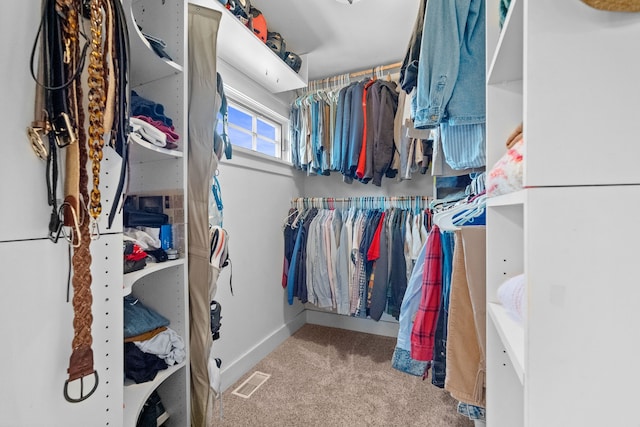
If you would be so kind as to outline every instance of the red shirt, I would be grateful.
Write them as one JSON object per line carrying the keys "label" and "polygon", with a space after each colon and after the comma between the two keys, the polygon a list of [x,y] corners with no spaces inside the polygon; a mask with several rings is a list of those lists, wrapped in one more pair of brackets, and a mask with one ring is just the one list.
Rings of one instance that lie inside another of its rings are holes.
{"label": "red shirt", "polygon": [[433,353],[437,320],[438,319],[442,289],[442,252],[440,232],[438,227],[434,225],[428,237],[423,276],[421,300],[420,305],[413,326],[411,334],[411,358],[420,361],[429,361],[433,360]]}

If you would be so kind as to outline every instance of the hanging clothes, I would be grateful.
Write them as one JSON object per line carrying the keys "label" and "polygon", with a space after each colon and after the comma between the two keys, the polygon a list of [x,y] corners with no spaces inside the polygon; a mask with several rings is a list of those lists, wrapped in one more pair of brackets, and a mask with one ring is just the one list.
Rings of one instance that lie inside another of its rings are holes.
{"label": "hanging clothes", "polygon": [[420,243],[425,224],[418,223],[426,216],[420,212],[414,213],[409,209],[392,207],[386,210],[369,206],[365,208],[352,207],[345,210],[297,206],[289,210],[283,225],[284,248],[282,286],[286,289],[289,305],[296,299],[303,303],[311,303],[323,309],[334,310],[341,314],[364,318],[369,317],[378,321],[385,312],[398,318],[407,283],[408,273],[414,268],[410,255],[408,264],[405,254],[406,243],[405,236],[416,236]]}
{"label": "hanging clothes", "polygon": [[399,146],[394,137],[394,123],[398,106],[398,88],[396,82],[379,80],[366,79],[348,85],[338,90],[314,90],[297,98],[291,105],[290,112],[292,161],[295,167],[310,174],[329,175],[332,170],[343,174],[343,182],[351,184],[355,179],[366,184],[372,180],[375,185],[380,186],[383,177],[394,178],[399,170]]}

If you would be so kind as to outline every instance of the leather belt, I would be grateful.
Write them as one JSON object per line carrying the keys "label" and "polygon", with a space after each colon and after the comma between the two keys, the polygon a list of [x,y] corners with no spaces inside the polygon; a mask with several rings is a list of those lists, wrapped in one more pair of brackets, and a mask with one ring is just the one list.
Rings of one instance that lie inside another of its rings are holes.
{"label": "leather belt", "polygon": [[[87,155],[84,111],[82,107],[82,82],[76,77],[68,92],[68,102],[77,127],[77,143],[72,143],[66,148],[67,160],[65,175],[65,205],[68,209],[64,216],[66,221],[72,216],[77,226],[72,240],[73,248],[72,264],[73,306],[74,316],[73,320],[74,334],[72,342],[72,353],[69,360],[68,378],[65,382],[63,393],[66,400],[74,403],[84,401],[96,391],[99,383],[98,375],[94,368],[91,328],[93,318],[91,312],[92,300],[91,285],[92,281],[91,270],[92,259],[90,249],[89,218],[85,211],[89,199],[88,192]],[[81,59],[79,44],[79,16],[80,4],[73,0],[58,0],[58,9],[64,17],[64,42],[67,50],[66,65],[67,74],[71,74]],[[70,394],[69,385],[76,380],[80,380],[80,390],[76,397]],[[86,393],[84,386],[85,377],[94,376],[93,384]]]}
{"label": "leather belt", "polygon": [[[81,74],[84,55],[79,55],[80,59],[73,70],[66,66],[70,59],[69,46],[65,44],[61,19],[57,11],[56,1],[50,0],[43,0],[41,20],[31,54],[31,75],[37,83],[34,120],[27,130],[29,141],[37,156],[47,162],[46,175],[48,202],[52,209],[50,214],[48,238],[57,243],[63,224],[56,199],[58,178],[58,149],[77,142],[76,133],[67,100],[69,88]],[[39,58],[37,76],[34,70],[34,61],[38,45],[40,39]]]}
{"label": "leather belt", "polygon": [[113,1],[113,24],[116,30],[112,54],[115,63],[116,81],[118,87],[117,94],[117,104],[115,122],[115,128],[112,133],[111,144],[116,151],[121,155],[122,159],[119,181],[118,183],[108,219],[108,229],[112,227],[118,208],[123,197],[123,193],[125,181],[128,174],[128,154],[129,150],[128,137],[130,131],[130,127],[128,122],[130,114],[129,107],[129,70],[128,66],[129,52],[129,45],[128,30],[124,10],[120,1]]}

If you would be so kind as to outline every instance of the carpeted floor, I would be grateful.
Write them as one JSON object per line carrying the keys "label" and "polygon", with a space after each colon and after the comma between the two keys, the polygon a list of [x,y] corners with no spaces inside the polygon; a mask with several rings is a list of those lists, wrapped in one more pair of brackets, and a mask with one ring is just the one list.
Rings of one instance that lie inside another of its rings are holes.
{"label": "carpeted floor", "polygon": [[[224,420],[217,418],[219,401],[216,405],[214,426],[233,427],[256,426],[324,426],[383,426],[466,427],[473,426],[473,422],[457,414],[455,400],[445,391],[420,378],[399,372],[390,366],[396,339],[315,325],[307,324],[265,358],[260,363],[223,394]],[[232,395],[232,391],[255,371],[271,374],[271,378],[247,399]]]}

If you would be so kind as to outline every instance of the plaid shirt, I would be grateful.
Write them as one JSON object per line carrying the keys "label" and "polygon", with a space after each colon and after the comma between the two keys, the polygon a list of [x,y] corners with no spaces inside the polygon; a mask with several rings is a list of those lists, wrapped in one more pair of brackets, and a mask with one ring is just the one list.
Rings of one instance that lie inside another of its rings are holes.
{"label": "plaid shirt", "polygon": [[422,290],[420,306],[416,315],[411,334],[411,358],[420,361],[429,361],[433,360],[433,353],[437,320],[439,312],[442,289],[442,252],[440,231],[437,226],[433,226],[428,238],[422,284]]}

